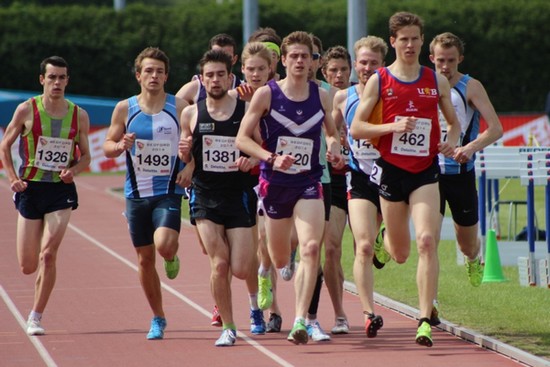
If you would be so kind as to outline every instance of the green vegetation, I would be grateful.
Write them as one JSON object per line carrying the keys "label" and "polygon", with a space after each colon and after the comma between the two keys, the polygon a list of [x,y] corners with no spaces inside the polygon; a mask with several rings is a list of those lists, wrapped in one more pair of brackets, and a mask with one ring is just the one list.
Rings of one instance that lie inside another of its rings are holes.
{"label": "green vegetation", "polygon": [[[166,51],[171,60],[171,72],[166,88],[174,94],[197,70],[196,65],[212,36],[221,32],[233,35],[242,49],[242,0],[220,2],[213,0],[166,0],[159,6],[129,0],[124,11],[115,12],[112,6],[101,0],[83,5],[66,5],[77,2],[72,0],[56,1],[47,0],[17,1],[0,0],[0,33],[7,36],[0,38],[0,57],[6,70],[2,79],[2,88],[26,90],[36,90],[39,86],[37,82],[38,64],[43,58],[55,54],[65,57],[70,65],[71,74],[70,93],[105,97],[124,98],[139,90],[132,70],[134,57],[146,46],[157,46]],[[368,0],[367,5],[367,19],[368,33],[388,39],[388,18],[396,11],[412,11],[422,16],[425,22],[425,41],[420,62],[429,66],[428,44],[436,34],[446,31],[454,32],[466,41],[466,53],[462,69],[482,81],[498,112],[542,111],[550,77],[549,59],[550,37],[533,37],[533,30],[545,30],[550,22],[550,3],[546,0],[517,0],[513,1],[491,0],[392,0]],[[322,39],[325,48],[336,45],[347,45],[347,0],[326,1],[259,0],[259,26],[273,26],[282,37],[299,28],[314,33]],[[392,62],[394,57],[391,48],[386,63]],[[58,5],[41,7],[37,3]],[[236,64],[235,72],[241,68]]]}

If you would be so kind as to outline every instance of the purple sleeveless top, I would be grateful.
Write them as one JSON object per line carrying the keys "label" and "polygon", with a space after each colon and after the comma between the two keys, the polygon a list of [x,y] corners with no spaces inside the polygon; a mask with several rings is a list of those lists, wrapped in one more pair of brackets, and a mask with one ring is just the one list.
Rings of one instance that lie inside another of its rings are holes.
{"label": "purple sleeveless top", "polygon": [[[264,148],[271,152],[291,154],[297,159],[293,167],[297,168],[298,173],[292,174],[274,170],[263,161],[261,165],[261,177],[271,184],[296,187],[307,186],[320,181],[322,173],[322,167],[319,161],[321,130],[325,114],[320,98],[318,85],[310,80],[309,85],[309,95],[306,100],[298,102],[292,101],[287,98],[274,80],[270,80],[267,84],[271,90],[271,100],[270,109],[260,122],[261,135]],[[292,145],[296,148],[288,148]]]}

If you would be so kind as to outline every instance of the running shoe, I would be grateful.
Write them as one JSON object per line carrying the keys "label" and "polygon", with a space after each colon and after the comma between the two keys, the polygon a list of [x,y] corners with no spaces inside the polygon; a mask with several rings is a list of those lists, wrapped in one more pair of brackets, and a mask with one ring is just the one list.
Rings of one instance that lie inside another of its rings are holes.
{"label": "running shoe", "polygon": [[385,264],[391,260],[391,256],[386,250],[384,246],[384,241],[385,225],[386,224],[382,223],[379,230],[378,234],[375,240],[374,247],[374,251],[373,264],[378,269],[384,268]]}
{"label": "running shoe", "polygon": [[29,318],[27,322],[27,334],[31,336],[36,335],[44,335],[45,333],[45,329],[41,326],[41,321],[33,318]]}
{"label": "running shoe", "polygon": [[296,253],[296,249],[291,252],[290,260],[288,264],[280,270],[280,274],[284,281],[290,281],[292,278],[295,272],[296,262],[295,264]]}
{"label": "running shoe", "polygon": [[307,333],[309,337],[311,337],[312,340],[317,342],[322,341],[330,341],[331,337],[322,329],[318,321],[316,319],[315,321],[308,323],[306,327]]}
{"label": "running shoe", "polygon": [[465,262],[469,280],[471,285],[475,287],[479,287],[482,283],[484,272],[483,266],[480,261],[479,256],[473,261],[469,261],[466,257]]}
{"label": "running shoe", "polygon": [[347,320],[343,317],[339,317],[337,318],[336,319],[335,326],[332,328],[331,333],[334,334],[348,334],[349,332],[349,325]]}
{"label": "running shoe", "polygon": [[252,334],[261,335],[265,334],[266,330],[266,325],[264,320],[264,316],[262,310],[258,309],[259,310],[251,310],[250,317],[250,321],[251,325],[250,330]]}
{"label": "running shoe", "polygon": [[431,327],[429,323],[425,321],[424,320],[418,328],[416,336],[416,343],[427,347],[432,347],[433,344],[431,336]]}
{"label": "running shoe", "polygon": [[212,310],[211,326],[220,327],[222,326],[222,321],[217,305],[215,305],[213,311]]}
{"label": "running shoe", "polygon": [[439,318],[439,308],[438,301],[436,300],[433,301],[433,307],[430,316],[430,325],[432,326],[436,326],[440,324],[441,322]]}
{"label": "running shoe", "polygon": [[274,313],[270,313],[270,316],[268,324],[267,322],[266,332],[268,333],[279,332],[281,331],[282,321],[282,317]]}
{"label": "running shoe", "polygon": [[300,321],[296,321],[292,329],[287,338],[287,340],[297,345],[300,344],[307,344],[308,340],[308,335],[307,330],[305,324],[303,320],[298,320]]}
{"label": "running shoe", "polygon": [[383,318],[379,315],[375,315],[371,313],[369,315],[365,324],[365,331],[368,338],[373,338],[377,336],[377,332],[383,325]]}
{"label": "running shoe", "polygon": [[236,338],[236,330],[229,329],[225,329],[215,343],[215,346],[219,347],[232,346],[235,344]]}
{"label": "running shoe", "polygon": [[151,322],[151,327],[147,335],[147,339],[150,340],[158,340],[163,339],[164,334],[164,330],[167,324],[166,319],[158,316],[154,316]]}
{"label": "running shoe", "polygon": [[180,268],[180,263],[179,259],[176,254],[171,262],[170,261],[164,260],[164,266],[166,274],[169,279],[175,279],[177,276],[179,272]]}
{"label": "running shoe", "polygon": [[265,310],[269,308],[273,301],[272,284],[270,275],[265,277],[258,275],[258,285],[259,289],[258,294],[258,305],[261,310]]}

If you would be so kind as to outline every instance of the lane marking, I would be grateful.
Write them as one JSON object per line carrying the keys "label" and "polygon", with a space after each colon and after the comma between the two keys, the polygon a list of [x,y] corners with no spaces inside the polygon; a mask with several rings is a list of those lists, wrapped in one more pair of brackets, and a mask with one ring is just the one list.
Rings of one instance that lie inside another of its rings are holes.
{"label": "lane marking", "polygon": [[44,362],[48,367],[57,367],[57,365],[40,340],[38,336],[30,336],[26,334],[26,320],[22,316],[13,302],[7,293],[0,284],[0,295],[6,305],[12,314],[31,342]]}
{"label": "lane marking", "polygon": [[[99,248],[103,250],[135,271],[138,272],[138,267],[134,264],[111,249],[73,224],[69,223],[69,228]],[[279,356],[260,344],[255,340],[250,338],[245,332],[238,330],[238,336],[257,350],[271,359],[279,365],[285,367],[294,367],[294,365]],[[209,318],[211,317],[211,313],[207,310],[178,291],[165,283],[161,281],[161,287],[165,290],[184,302],[186,303],[198,312]]]}

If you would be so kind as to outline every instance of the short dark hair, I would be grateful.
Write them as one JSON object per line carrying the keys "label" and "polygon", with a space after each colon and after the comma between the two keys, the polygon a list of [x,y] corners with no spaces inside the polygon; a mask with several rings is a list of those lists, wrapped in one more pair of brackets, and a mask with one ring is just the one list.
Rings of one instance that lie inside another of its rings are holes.
{"label": "short dark hair", "polygon": [[204,53],[203,57],[200,59],[199,64],[200,74],[203,75],[204,67],[207,63],[214,62],[225,63],[228,74],[232,73],[231,72],[232,64],[232,59],[230,55],[221,50],[209,50]]}
{"label": "short dark hair", "polygon": [[215,45],[222,47],[228,46],[232,46],[235,53],[237,50],[237,45],[235,39],[231,36],[227,34],[223,33],[221,33],[212,37],[209,42],[209,49],[210,49]]}
{"label": "short dark hair", "polygon": [[389,22],[389,33],[391,37],[396,37],[399,30],[407,26],[418,26],[420,30],[420,34],[423,35],[424,33],[424,23],[421,17],[415,14],[408,12],[397,12],[390,17]]}
{"label": "short dark hair", "polygon": [[58,67],[65,67],[67,70],[67,76],[69,73],[69,69],[68,64],[62,57],[58,56],[52,56],[45,58],[40,64],[40,74],[44,76],[45,76],[46,70],[46,66],[49,64]]}
{"label": "short dark hair", "polygon": [[345,47],[340,45],[338,45],[329,48],[323,56],[323,64],[321,68],[323,72],[325,72],[329,61],[333,59],[342,59],[346,61],[351,71],[352,64],[351,60],[351,56]]}

